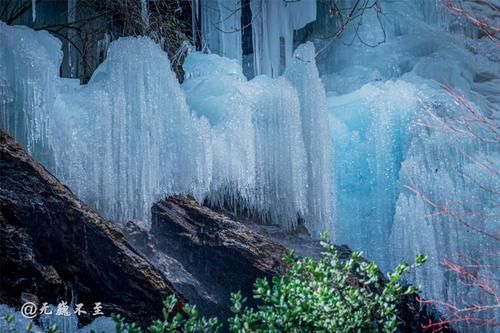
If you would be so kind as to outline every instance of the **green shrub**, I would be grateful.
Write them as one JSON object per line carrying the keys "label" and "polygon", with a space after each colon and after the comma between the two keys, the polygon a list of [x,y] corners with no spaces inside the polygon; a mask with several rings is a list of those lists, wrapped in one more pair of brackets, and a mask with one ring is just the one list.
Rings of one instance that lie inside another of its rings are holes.
{"label": "green shrub", "polygon": [[271,284],[266,280],[257,280],[255,284],[254,297],[261,302],[257,309],[244,306],[244,300],[239,293],[232,295],[232,311],[234,315],[229,321],[231,332],[390,332],[394,332],[398,326],[396,301],[405,294],[416,294],[419,289],[415,286],[403,286],[399,279],[412,268],[420,265],[427,259],[423,256],[418,256],[414,265],[400,264],[389,277],[382,287],[376,264],[361,261],[361,253],[353,252],[349,260],[342,262],[339,258],[334,246],[328,242],[325,233],[322,243],[324,250],[321,260],[316,261],[309,258],[299,259],[292,254],[284,258],[290,266],[285,275],[273,277]]}

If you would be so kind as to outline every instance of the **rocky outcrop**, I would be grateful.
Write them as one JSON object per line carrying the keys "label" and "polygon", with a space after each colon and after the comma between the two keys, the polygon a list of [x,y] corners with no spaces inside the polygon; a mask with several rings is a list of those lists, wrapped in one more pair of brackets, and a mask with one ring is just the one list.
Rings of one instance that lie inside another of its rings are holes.
{"label": "rocky outcrop", "polygon": [[156,240],[158,249],[179,261],[201,284],[210,286],[210,290],[217,295],[217,303],[211,312],[224,318],[228,316],[230,293],[240,291],[252,301],[252,289],[256,278],[269,278],[283,272],[285,268],[282,258],[286,250],[285,247],[254,231],[245,225],[200,205],[192,198],[188,197],[174,196],[155,204],[152,209],[152,221],[151,232]]}
{"label": "rocky outcrop", "polygon": [[16,307],[22,304],[27,298],[36,302],[56,303],[61,300],[71,301],[71,293],[77,294],[78,301],[90,307],[96,302],[101,302],[104,314],[118,313],[144,325],[161,314],[162,301],[166,295],[176,294],[181,301],[180,306],[183,300],[163,274],[125,241],[121,232],[76,198],[71,192],[34,160],[5,132],[0,132],[0,302]]}

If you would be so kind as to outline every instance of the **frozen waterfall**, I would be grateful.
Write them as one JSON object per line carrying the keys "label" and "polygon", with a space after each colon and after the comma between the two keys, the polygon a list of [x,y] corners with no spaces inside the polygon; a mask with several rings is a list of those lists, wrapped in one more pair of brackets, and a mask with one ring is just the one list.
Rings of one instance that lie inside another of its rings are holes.
{"label": "frozen waterfall", "polygon": [[[168,193],[190,193],[200,200],[292,228],[302,219],[315,236],[327,228],[335,242],[346,243],[386,269],[403,260],[412,260],[417,253],[427,254],[431,260],[410,278],[422,286],[423,296],[453,302],[493,301],[449,272],[441,263],[446,258],[468,262],[475,276],[498,276],[498,195],[500,191],[498,123],[500,107],[500,70],[498,49],[485,34],[461,18],[455,17],[436,0],[379,0],[380,10],[368,10],[344,30],[340,38],[330,44],[331,30],[340,24],[325,2],[250,0],[253,62],[256,77],[249,81],[242,73],[242,10],[240,1],[207,0],[194,2],[201,11],[202,45],[209,54],[191,52],[184,63],[185,82],[180,86],[163,51],[148,38],[124,38],[112,43],[107,57],[86,86],[59,77],[62,44],[46,33],[0,23],[0,56],[0,126],[10,132],[86,201],[111,219],[147,218],[151,202]],[[498,15],[482,2],[464,1],[465,10],[474,10],[498,26]],[[351,8],[357,0],[336,1],[340,8]],[[308,25],[298,42],[295,31]]]}
{"label": "frozen waterfall", "polygon": [[[463,19],[454,17],[438,3],[431,1],[381,1],[381,10],[384,15],[380,21],[375,11],[365,13],[362,24],[348,28],[339,40],[318,57],[318,64],[327,92],[327,101],[333,136],[337,231],[335,239],[363,251],[368,258],[376,260],[385,271],[403,260],[412,260],[417,253],[427,254],[431,260],[413,275],[413,281],[422,285],[423,296],[458,305],[472,304],[480,300],[481,304],[495,304],[494,297],[460,279],[459,275],[447,271],[442,261],[460,262],[481,279],[487,279],[494,290],[499,288],[496,278],[498,263],[498,217],[500,213],[497,196],[500,185],[498,145],[499,79],[500,66],[491,41]],[[313,28],[318,32],[313,39],[320,47],[324,44],[323,33],[333,20],[324,13]],[[477,314],[485,318],[498,318],[498,310],[493,309]],[[343,1],[347,9],[353,2]],[[467,324],[458,324],[467,332]],[[370,47],[381,41],[385,42],[375,47]],[[465,6],[475,5],[465,1]]]}
{"label": "frozen waterfall", "polygon": [[[62,59],[46,54],[36,65],[42,79],[51,74],[48,80],[28,86],[22,70],[13,77],[4,77],[6,96],[19,89],[11,84],[19,85],[25,95],[35,92],[50,94],[50,98],[35,101],[28,105],[19,104],[20,97],[11,96],[2,111],[6,129],[23,142],[43,119],[45,130],[36,137],[46,142],[48,159],[43,162],[81,198],[107,217],[117,221],[139,218],[147,220],[152,202],[170,193],[192,194],[200,201],[207,200],[210,204],[235,210],[270,223],[281,224],[287,229],[293,229],[301,218],[313,234],[317,235],[332,223],[332,208],[330,133],[326,121],[326,104],[324,92],[314,60],[314,45],[308,44],[298,49],[284,76],[276,79],[260,75],[249,82],[244,76],[238,60],[225,58],[212,54],[190,53],[184,65],[186,79],[182,88],[171,70],[167,55],[150,39],[144,38],[121,38],[110,45],[106,58],[86,85],[78,85],[72,80],[58,78],[54,72]],[[27,131],[17,132],[12,115],[42,119],[23,127]],[[12,51],[30,60],[31,53],[12,44]],[[61,46],[54,38],[41,34],[48,41],[46,47]],[[2,26],[6,36],[18,29]],[[22,28],[28,38],[36,39],[31,30]],[[5,73],[11,76],[6,66]]]}

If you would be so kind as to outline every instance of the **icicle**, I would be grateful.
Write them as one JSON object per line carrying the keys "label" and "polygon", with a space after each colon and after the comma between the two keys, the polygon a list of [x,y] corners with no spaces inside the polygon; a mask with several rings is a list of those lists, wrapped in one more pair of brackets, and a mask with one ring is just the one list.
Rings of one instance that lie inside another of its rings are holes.
{"label": "icicle", "polygon": [[193,45],[196,47],[198,39],[198,34],[199,10],[199,0],[192,0],[191,3],[191,12],[192,22],[191,22],[193,41]]}
{"label": "icicle", "polygon": [[32,12],[32,22],[34,23],[36,20],[36,0],[32,0],[31,2]]}
{"label": "icicle", "polygon": [[148,0],[141,0],[141,16],[143,24],[146,29],[149,27],[149,15]]}
{"label": "icicle", "polygon": [[214,53],[236,60],[241,64],[242,59],[241,20],[241,0],[205,0],[201,2],[201,16],[202,38],[202,48],[207,49]]}
{"label": "icicle", "polygon": [[315,49],[313,43],[309,42],[299,46],[295,52],[289,66],[286,70],[284,75],[296,89],[300,103],[301,129],[305,144],[307,165],[307,201],[308,213],[305,217],[306,224],[310,232],[317,238],[323,231],[334,231],[333,221],[335,201],[332,183],[333,179],[331,142],[332,138],[328,122],[325,90],[319,76],[315,60]]}
{"label": "icicle", "polygon": [[[75,42],[74,38],[76,35],[74,29],[68,29],[68,37],[69,41],[67,43],[68,53],[67,52],[68,65],[70,72],[70,77],[75,78],[77,73],[76,73],[78,65],[77,62],[77,56],[78,56],[77,52],[74,52],[72,43],[70,41]],[[67,0],[67,18],[68,24],[74,23],[76,19],[76,6],[77,0]]]}
{"label": "icicle", "polygon": [[[290,62],[293,48],[293,31],[303,27],[308,23],[316,20],[316,0],[288,1],[280,1],[250,0],[250,6],[252,14],[252,30],[254,57],[254,65],[255,75],[265,74],[275,77],[279,76],[285,67]],[[280,59],[285,58],[284,64]]]}

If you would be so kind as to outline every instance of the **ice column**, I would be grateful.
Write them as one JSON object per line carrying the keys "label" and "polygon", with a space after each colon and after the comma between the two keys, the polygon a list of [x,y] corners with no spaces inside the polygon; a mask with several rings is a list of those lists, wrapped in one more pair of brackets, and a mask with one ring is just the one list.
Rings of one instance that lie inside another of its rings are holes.
{"label": "ice column", "polygon": [[202,47],[207,48],[212,52],[232,59],[236,59],[241,65],[242,55],[241,28],[241,0],[205,0],[201,2],[201,19],[202,41]]}
{"label": "ice column", "polygon": [[13,136],[33,154],[36,146],[46,146],[49,134],[48,125],[48,120],[57,94],[59,82],[59,69],[62,59],[61,42],[45,31],[35,31],[23,26],[17,26],[11,27],[0,21],[0,126]]}
{"label": "ice column", "polygon": [[252,31],[254,58],[254,67],[256,75],[265,74],[276,77],[282,73],[284,66],[289,64],[292,55],[293,47],[293,31],[302,28],[308,23],[316,20],[316,0],[284,1],[250,0],[250,4],[252,15]]}
{"label": "ice column", "polygon": [[305,219],[308,224],[310,232],[317,236],[324,231],[329,231],[332,227],[334,212],[334,199],[332,183],[333,176],[332,163],[333,156],[331,146],[332,140],[328,120],[325,90],[319,76],[315,60],[315,49],[313,44],[309,42],[299,46],[295,52],[289,66],[286,70],[284,75],[292,84],[296,90],[300,101],[301,130],[305,144],[307,163],[307,190],[308,212]]}
{"label": "ice column", "polygon": [[76,89],[70,89],[60,94],[56,102],[53,123],[54,128],[61,129],[52,142],[56,156],[57,174],[75,191],[78,196],[109,218],[120,221],[132,218],[148,219],[150,207],[154,200],[167,193],[186,192],[196,183],[198,169],[194,163],[204,163],[203,147],[204,133],[196,129],[198,122],[192,119],[183,94],[175,75],[171,70],[168,58],[158,45],[148,38],[123,38],[111,43],[106,59],[98,68],[87,85]]}

